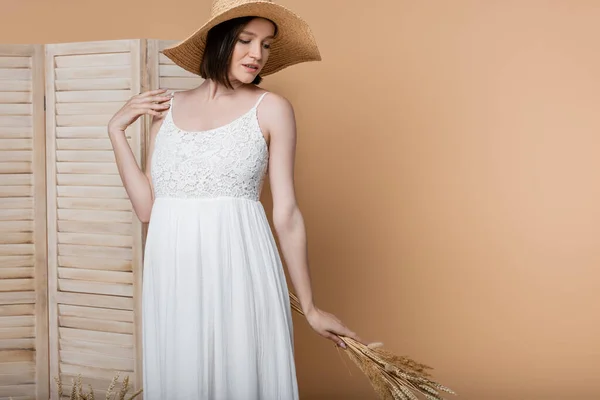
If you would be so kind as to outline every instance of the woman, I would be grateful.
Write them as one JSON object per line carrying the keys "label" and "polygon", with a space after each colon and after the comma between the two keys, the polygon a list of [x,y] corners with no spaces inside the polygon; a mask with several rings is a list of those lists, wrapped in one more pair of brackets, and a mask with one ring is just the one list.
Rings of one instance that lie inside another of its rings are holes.
{"label": "woman", "polygon": [[[121,176],[137,217],[149,224],[145,253],[143,287],[144,399],[257,399],[270,400],[299,398],[294,364],[292,321],[286,280],[275,242],[259,198],[267,169],[273,197],[273,219],[294,288],[310,326],[318,333],[344,347],[339,335],[361,340],[334,316],[319,309],[313,302],[307,256],[306,235],[302,216],[296,202],[293,179],[296,134],[293,107],[282,97],[256,87],[262,76],[300,62],[321,59],[309,29],[299,18],[283,7],[264,1],[215,1],[211,20],[182,43],[163,52],[177,64],[206,78],[199,87],[168,96],[163,89],[151,91],[133,97],[109,122],[109,132]],[[142,114],[153,115],[146,173],[138,168],[124,134],[125,129]]]}

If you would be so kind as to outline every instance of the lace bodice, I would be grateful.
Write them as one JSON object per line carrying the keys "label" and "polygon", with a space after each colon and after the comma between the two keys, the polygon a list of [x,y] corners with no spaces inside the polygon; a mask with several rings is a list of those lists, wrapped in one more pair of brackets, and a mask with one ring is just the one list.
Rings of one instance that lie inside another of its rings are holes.
{"label": "lace bodice", "polygon": [[155,197],[198,198],[233,197],[259,200],[268,163],[268,149],[259,125],[257,115],[257,107],[266,93],[264,93],[252,109],[228,124],[211,130],[193,132],[181,130],[175,125],[172,115],[173,102],[156,136],[151,163],[151,171]]}

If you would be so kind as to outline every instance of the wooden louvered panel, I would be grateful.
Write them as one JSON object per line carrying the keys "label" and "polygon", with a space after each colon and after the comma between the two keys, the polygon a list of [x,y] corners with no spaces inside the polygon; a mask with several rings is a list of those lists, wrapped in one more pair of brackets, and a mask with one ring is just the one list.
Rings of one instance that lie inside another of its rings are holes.
{"label": "wooden louvered panel", "polygon": [[[21,162],[25,162],[31,165],[33,161],[34,155],[32,150],[0,150],[0,159],[2,163]],[[0,129],[5,128],[1,130],[7,130],[11,127],[0,127]],[[25,172],[33,172],[30,166],[30,170]],[[4,118],[10,118],[9,116]]]}
{"label": "wooden louvered panel", "polygon": [[[127,223],[109,222],[85,221],[69,220],[59,221],[58,228],[61,232],[102,233],[115,233],[125,235],[129,235],[133,233],[132,225]],[[112,260],[104,260],[104,265],[109,265]],[[91,266],[94,263],[88,262]],[[128,213],[125,217],[129,215]]]}
{"label": "wooden louvered panel", "polygon": [[110,102],[127,101],[131,95],[131,91],[128,89],[123,90],[94,90],[86,91],[82,90],[78,91],[64,91],[56,93],[56,99],[58,103],[97,102]]}
{"label": "wooden louvered panel", "polygon": [[107,320],[111,321],[134,322],[133,312],[124,310],[117,310],[102,308],[95,308],[91,309],[87,307],[68,305],[59,305],[60,313],[65,316],[84,317]]}
{"label": "wooden louvered panel", "polygon": [[191,73],[176,65],[159,51],[178,42],[176,41],[158,40],[148,40],[148,59],[150,72],[151,89],[161,88],[171,90],[182,90],[195,88],[203,82],[203,79],[197,75]]}
{"label": "wooden louvered panel", "polygon": [[[0,235],[0,244],[17,244],[25,242],[34,241],[34,236],[32,232],[18,232],[16,233],[12,233],[9,235]],[[13,222],[15,221],[10,221]]]}
{"label": "wooden louvered panel", "polygon": [[[102,393],[116,372],[127,375],[135,388],[141,387],[141,352],[139,340],[141,288],[141,223],[136,219],[118,173],[111,144],[107,132],[107,124],[114,113],[133,95],[142,91],[141,82],[142,41],[133,40],[47,45],[47,127],[49,142],[48,151],[49,259],[50,321],[50,363],[52,376],[63,376],[64,390],[68,389],[71,378],[81,374],[85,383],[90,378],[100,379],[94,389],[97,395]],[[127,130],[126,135],[136,158],[141,161],[141,149],[144,142],[141,119]],[[51,397],[56,398],[55,388]]]}
{"label": "wooden louvered panel", "polygon": [[47,364],[48,334],[47,316],[46,259],[45,133],[44,126],[44,69],[43,47],[36,45],[0,45],[0,397],[27,398],[47,398],[49,381]]}
{"label": "wooden louvered panel", "polygon": [[[59,226],[63,221],[65,226],[67,222],[87,222],[85,229],[80,227],[78,231],[84,233],[94,233],[96,228],[102,223],[115,224],[112,229],[121,232],[133,232],[130,222],[132,218],[132,212],[116,211],[95,211],[76,209],[61,209],[58,210]],[[97,233],[103,233],[107,231],[105,230],[102,232]],[[75,226],[74,224],[70,224],[70,226]]]}
{"label": "wooden louvered panel", "polygon": [[[30,278],[34,278],[35,274],[33,267],[22,267],[20,268],[4,268],[0,269],[0,279],[9,279]],[[27,240],[32,240],[31,238]]]}
{"label": "wooden louvered panel", "polygon": [[[5,292],[0,292],[0,304],[4,305],[17,304],[32,304],[36,302],[36,296],[35,292],[31,291],[22,291],[17,289]],[[10,285],[9,288],[13,288]]]}
{"label": "wooden louvered panel", "polygon": [[[76,305],[85,306],[89,305],[90,300],[97,307],[109,309],[126,310],[134,310],[134,300],[128,297],[124,297],[100,295],[95,295],[75,293],[65,292],[60,292],[56,294],[57,303],[62,304]],[[60,337],[63,337],[62,333]]]}

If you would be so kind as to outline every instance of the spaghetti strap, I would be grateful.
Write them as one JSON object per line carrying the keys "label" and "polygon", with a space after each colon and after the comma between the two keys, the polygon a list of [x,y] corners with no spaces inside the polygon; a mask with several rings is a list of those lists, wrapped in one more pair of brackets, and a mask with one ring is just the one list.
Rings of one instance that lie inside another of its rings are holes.
{"label": "spaghetti strap", "polygon": [[263,99],[269,92],[266,92],[262,94],[259,98],[257,102],[254,107],[255,108],[257,108],[260,103]]}
{"label": "spaghetti strap", "polygon": [[170,118],[173,122],[173,117],[172,113],[173,107],[174,102],[175,92],[172,92],[173,96],[171,98],[168,102],[170,106],[167,110],[165,116],[165,118]]}

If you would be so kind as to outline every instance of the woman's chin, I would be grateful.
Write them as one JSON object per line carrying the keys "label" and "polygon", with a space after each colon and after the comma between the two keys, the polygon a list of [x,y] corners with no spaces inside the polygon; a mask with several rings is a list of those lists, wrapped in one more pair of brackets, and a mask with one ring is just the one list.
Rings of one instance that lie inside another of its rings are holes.
{"label": "woman's chin", "polygon": [[250,84],[255,80],[256,76],[257,75],[251,74],[238,74],[240,75],[235,75],[230,77],[230,81],[233,83],[234,82],[238,82],[242,84]]}
{"label": "woman's chin", "polygon": [[250,84],[255,80],[255,76],[250,75],[245,77],[239,80],[245,84]]}

